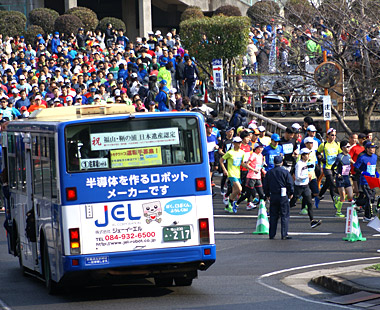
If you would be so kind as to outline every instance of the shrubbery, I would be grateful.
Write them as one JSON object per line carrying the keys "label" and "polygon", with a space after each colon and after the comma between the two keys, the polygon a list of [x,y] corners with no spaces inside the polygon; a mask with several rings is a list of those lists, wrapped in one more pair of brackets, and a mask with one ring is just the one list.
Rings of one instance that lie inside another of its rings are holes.
{"label": "shrubbery", "polygon": [[189,7],[185,9],[181,16],[181,21],[184,21],[190,19],[197,19],[205,17],[202,11],[199,7],[195,6],[189,6]]}
{"label": "shrubbery", "polygon": [[98,25],[99,21],[95,12],[88,8],[84,7],[75,7],[70,9],[64,14],[68,14],[77,16],[82,22],[84,26],[85,31],[94,31]]}
{"label": "shrubbery", "polygon": [[10,36],[14,37],[23,34],[25,30],[26,23],[26,19],[25,15],[20,12],[14,11],[0,11],[0,33],[4,36]]}
{"label": "shrubbery", "polygon": [[44,37],[45,33],[41,26],[35,25],[30,25],[24,35],[25,39],[25,41],[27,44],[31,44],[33,45],[35,43],[36,37],[39,34],[43,35]]}
{"label": "shrubbery", "polygon": [[240,9],[236,6],[230,5],[224,5],[215,10],[214,15],[221,15],[221,14],[225,16],[242,16]]}
{"label": "shrubbery", "polygon": [[74,15],[65,14],[60,16],[56,19],[54,26],[55,31],[57,31],[61,33],[63,33],[68,36],[72,34],[76,34],[79,28],[83,27],[83,23],[82,22],[78,17]]}
{"label": "shrubbery", "polygon": [[275,2],[270,0],[268,1],[261,1],[257,2],[253,5],[247,10],[247,16],[251,18],[252,24],[270,24],[274,16],[278,16],[280,9],[279,5]]}
{"label": "shrubbery", "polygon": [[99,28],[103,33],[107,28],[107,24],[110,23],[112,24],[113,28],[113,29],[120,30],[118,29],[123,29],[124,33],[126,31],[126,27],[124,22],[120,19],[112,17],[104,17],[99,23],[97,28]]}
{"label": "shrubbery", "polygon": [[45,33],[52,33],[54,30],[54,26],[55,20],[59,17],[59,13],[51,9],[45,8],[36,8],[38,9],[33,9],[29,14],[29,20],[31,25],[34,25],[39,26],[43,29]]}

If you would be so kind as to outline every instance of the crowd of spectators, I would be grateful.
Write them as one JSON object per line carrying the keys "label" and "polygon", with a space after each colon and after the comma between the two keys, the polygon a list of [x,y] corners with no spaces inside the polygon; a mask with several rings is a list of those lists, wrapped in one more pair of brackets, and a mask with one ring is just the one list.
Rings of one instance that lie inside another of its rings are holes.
{"label": "crowd of spectators", "polygon": [[180,38],[175,28],[163,36],[160,30],[148,33],[148,37],[137,37],[133,41],[124,35],[123,30],[113,29],[112,25],[108,24],[105,33],[99,31],[86,33],[81,27],[76,35],[66,36],[57,32],[44,38],[40,33],[33,44],[26,44],[24,37],[0,37],[0,68],[1,78],[0,91],[1,113],[3,121],[26,117],[36,109],[53,108],[74,105],[115,103],[133,105],[137,112],[181,110],[199,109],[203,105],[192,98],[199,72],[193,60],[182,46]]}
{"label": "crowd of spectators", "polygon": [[[268,72],[270,61],[274,61],[276,67],[286,71],[287,70],[305,69],[306,65],[315,65],[320,64],[323,60],[323,52],[326,51],[327,60],[333,60],[337,47],[331,31],[325,25],[323,19],[319,19],[311,24],[305,24],[294,27],[286,27],[280,24],[276,24],[272,19],[272,24],[264,25],[258,25],[251,27],[249,34],[250,38],[244,63],[247,73],[264,73]],[[361,60],[361,52],[358,42],[352,41],[347,49],[348,56],[346,60],[353,61]],[[375,25],[366,36],[369,47],[378,45],[379,35],[379,27]],[[340,38],[342,45],[347,44],[348,35],[343,29]],[[274,47],[273,42],[274,37],[276,39],[275,52],[275,57],[271,60],[271,51]]]}

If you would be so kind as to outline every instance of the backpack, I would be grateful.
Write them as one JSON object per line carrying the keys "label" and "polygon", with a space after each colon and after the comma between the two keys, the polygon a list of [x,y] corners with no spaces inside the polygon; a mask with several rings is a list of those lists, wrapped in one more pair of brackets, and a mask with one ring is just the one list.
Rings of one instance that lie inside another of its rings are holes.
{"label": "backpack", "polygon": [[162,90],[166,95],[166,100],[165,104],[168,109],[170,109],[170,99],[169,95],[166,91]]}

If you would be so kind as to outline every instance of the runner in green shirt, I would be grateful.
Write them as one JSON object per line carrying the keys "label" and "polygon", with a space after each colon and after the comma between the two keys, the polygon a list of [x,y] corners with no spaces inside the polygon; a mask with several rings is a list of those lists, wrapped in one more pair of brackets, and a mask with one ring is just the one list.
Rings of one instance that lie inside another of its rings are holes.
{"label": "runner in green shirt", "polygon": [[[224,175],[227,175],[232,186],[232,192],[229,197],[229,203],[225,210],[226,211],[232,213],[232,212],[237,213],[237,208],[236,201],[242,190],[241,182],[240,177],[240,165],[247,166],[243,162],[244,157],[245,153],[240,148],[242,141],[241,137],[235,137],[233,140],[233,149],[229,150],[220,160],[220,165],[223,171]],[[225,166],[224,160],[226,159],[228,171]]]}

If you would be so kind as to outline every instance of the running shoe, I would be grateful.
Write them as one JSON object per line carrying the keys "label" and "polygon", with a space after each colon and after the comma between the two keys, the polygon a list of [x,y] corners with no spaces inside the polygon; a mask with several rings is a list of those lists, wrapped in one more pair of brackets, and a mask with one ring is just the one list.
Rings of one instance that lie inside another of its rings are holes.
{"label": "running shoe", "polygon": [[232,207],[233,212],[236,213],[237,213],[237,210],[239,206],[236,202],[237,201],[234,201]]}
{"label": "running shoe", "polygon": [[340,212],[336,212],[335,217],[345,218],[344,217],[346,216]]}
{"label": "running shoe", "polygon": [[223,197],[223,203],[226,205],[230,204],[229,203],[229,199],[225,194]]}
{"label": "running shoe", "polygon": [[226,207],[225,207],[224,211],[228,213],[233,213],[233,211],[232,207],[228,206]]}
{"label": "running shoe", "polygon": [[308,212],[307,208],[303,208],[299,213],[301,215],[307,215],[308,213]]}
{"label": "running shoe", "polygon": [[258,198],[254,198],[253,203],[253,204],[257,205],[259,203],[259,199]]}
{"label": "running shoe", "polygon": [[257,205],[252,202],[251,202],[247,204],[247,208],[245,209],[249,210],[252,210],[257,208]]}
{"label": "running shoe", "polygon": [[220,193],[223,197],[225,194],[225,190],[223,189],[222,188]]}
{"label": "running shoe", "polygon": [[363,222],[365,223],[370,222],[373,218],[374,217],[371,218],[363,217]]}
{"label": "running shoe", "polygon": [[311,228],[315,228],[320,225],[321,225],[322,221],[320,220],[312,220],[310,224],[311,224]]}

